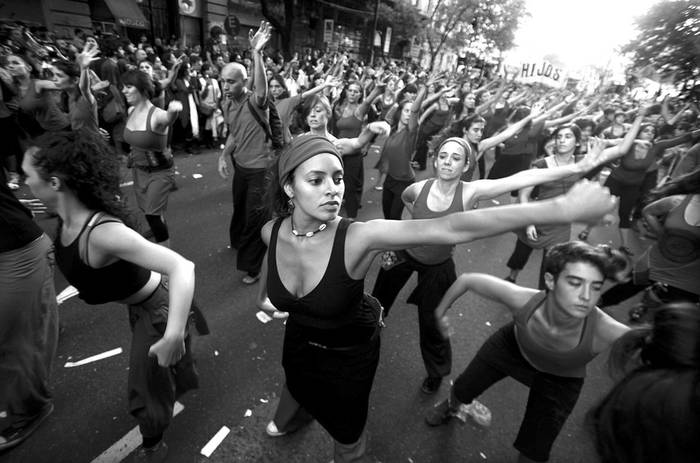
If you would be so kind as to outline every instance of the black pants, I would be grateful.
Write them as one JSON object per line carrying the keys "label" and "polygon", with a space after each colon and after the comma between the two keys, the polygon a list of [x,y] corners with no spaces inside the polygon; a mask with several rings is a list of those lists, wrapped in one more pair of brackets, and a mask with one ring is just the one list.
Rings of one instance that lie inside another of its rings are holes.
{"label": "black pants", "polygon": [[[607,307],[619,304],[652,286],[655,282],[651,282],[644,284],[638,284],[631,281],[613,287],[603,293],[598,304],[601,307]],[[672,286],[667,285],[655,291],[655,295],[664,302],[685,301],[695,303],[700,302],[700,296],[679,288]]]}
{"label": "black pants", "polygon": [[237,166],[234,161],[234,171],[232,192],[233,198],[233,214],[229,229],[231,247],[238,250],[237,259],[237,269],[253,275],[259,274],[266,248],[261,238],[261,230],[266,220],[266,215],[263,205],[266,171],[265,169],[250,169]]}
{"label": "black pants", "polygon": [[418,272],[418,285],[409,297],[408,302],[418,305],[420,347],[421,353],[428,376],[435,377],[442,377],[448,375],[451,371],[452,354],[450,341],[442,336],[438,328],[434,312],[441,298],[456,279],[456,275],[454,262],[451,258],[440,264],[434,265],[425,265],[411,258],[403,253],[406,261],[395,266],[388,270],[380,269],[372,294],[379,300],[387,314],[400,291],[414,272]]}
{"label": "black pants", "polygon": [[523,357],[517,344],[514,332],[514,323],[512,322],[497,331],[484,343],[466,369],[455,381],[451,394],[460,402],[469,404],[492,385],[509,376],[530,388],[526,409],[514,447],[528,458],[537,461],[547,461],[553,444],[560,431],[577,402],[584,380],[579,378],[557,376],[537,370]]}
{"label": "black pants", "polygon": [[[516,239],[516,245],[507,263],[508,268],[514,270],[522,270],[527,263],[531,254],[534,249],[519,239]],[[547,250],[544,248],[540,267],[539,280],[538,285],[539,289],[545,289],[544,278],[544,266]]]}
{"label": "black pants", "polygon": [[401,196],[406,187],[412,184],[414,180],[407,181],[395,179],[388,174],[383,185],[382,200],[382,208],[385,219],[400,220],[404,206]]}
{"label": "black pants", "polygon": [[343,157],[344,169],[344,176],[345,192],[344,196],[345,202],[345,215],[349,218],[356,218],[360,207],[364,180],[363,156],[361,153]]}

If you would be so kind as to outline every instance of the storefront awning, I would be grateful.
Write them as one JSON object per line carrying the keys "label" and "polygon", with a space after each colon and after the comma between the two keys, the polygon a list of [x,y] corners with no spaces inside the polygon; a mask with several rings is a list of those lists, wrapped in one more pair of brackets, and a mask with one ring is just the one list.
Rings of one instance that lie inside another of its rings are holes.
{"label": "storefront awning", "polygon": [[120,25],[131,28],[146,29],[150,28],[148,22],[140,9],[134,0],[104,0],[115,19],[115,22]]}

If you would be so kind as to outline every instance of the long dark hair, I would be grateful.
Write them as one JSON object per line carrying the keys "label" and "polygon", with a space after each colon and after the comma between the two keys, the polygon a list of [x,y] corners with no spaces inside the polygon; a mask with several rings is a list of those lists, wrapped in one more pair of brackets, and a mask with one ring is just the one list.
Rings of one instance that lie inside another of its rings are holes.
{"label": "long dark hair", "polygon": [[453,122],[444,128],[434,136],[431,139],[429,143],[429,152],[434,153],[436,148],[442,144],[447,138],[456,137],[465,138],[465,133],[474,123],[486,123],[485,119],[479,115],[474,114]]}
{"label": "long dark hair", "polygon": [[131,213],[127,208],[120,187],[120,178],[119,161],[100,136],[86,129],[78,131],[46,133],[35,140],[33,154],[33,163],[42,179],[48,180],[52,177],[58,177],[64,186],[76,195],[77,199],[89,209],[105,212],[120,219],[133,229],[135,222]]}
{"label": "long dark hair", "polygon": [[700,455],[700,359],[700,309],[693,303],[671,303],[660,308],[655,314],[653,326],[628,332],[615,342],[610,357],[615,372],[628,372],[625,376],[587,416],[587,423],[594,436],[598,453],[603,463],[649,463],[663,461],[684,463],[697,462]]}

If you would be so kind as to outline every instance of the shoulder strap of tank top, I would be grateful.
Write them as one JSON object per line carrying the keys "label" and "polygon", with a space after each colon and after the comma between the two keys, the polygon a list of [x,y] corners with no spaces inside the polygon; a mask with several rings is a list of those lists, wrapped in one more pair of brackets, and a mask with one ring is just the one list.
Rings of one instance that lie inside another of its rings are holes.
{"label": "shoulder strap of tank top", "polygon": [[146,130],[151,133],[155,133],[152,128],[151,121],[152,115],[156,108],[155,104],[149,110],[147,117],[147,119]]}
{"label": "shoulder strap of tank top", "polygon": [[416,199],[415,203],[420,204],[426,204],[427,207],[427,198],[429,194],[430,189],[435,179],[428,179],[423,186],[417,198]]}
{"label": "shoulder strap of tank top", "polygon": [[464,211],[463,192],[463,183],[465,182],[460,181],[456,187],[454,195],[453,200],[449,208],[449,212],[460,212]]}
{"label": "shoulder strap of tank top", "polygon": [[537,293],[521,308],[514,313],[514,319],[523,323],[527,323],[527,321],[531,316],[534,311],[544,302],[547,296],[547,292],[543,290]]}
{"label": "shoulder strap of tank top", "polygon": [[329,266],[335,263],[342,264],[343,271],[346,271],[345,260],[344,258],[345,254],[345,240],[349,226],[353,221],[352,219],[342,218],[338,225],[331,252],[330,262]]}
{"label": "shoulder strap of tank top", "polygon": [[276,269],[276,250],[277,240],[282,221],[284,220],[284,217],[279,217],[273,224],[270,237],[268,259],[268,266],[273,265]]}
{"label": "shoulder strap of tank top", "polygon": [[79,243],[80,255],[81,259],[86,266],[91,267],[89,260],[89,238],[93,230],[100,225],[107,223],[123,223],[122,221],[115,218],[109,218],[105,220],[101,220],[105,214],[101,211],[97,211],[87,223],[86,231],[84,241],[82,238],[80,242],[84,242],[82,248]]}

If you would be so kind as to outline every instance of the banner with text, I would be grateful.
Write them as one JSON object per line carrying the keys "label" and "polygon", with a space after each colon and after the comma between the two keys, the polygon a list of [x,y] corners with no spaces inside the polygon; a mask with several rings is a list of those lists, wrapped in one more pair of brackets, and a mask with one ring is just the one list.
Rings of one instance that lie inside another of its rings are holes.
{"label": "banner with text", "polygon": [[567,78],[566,71],[563,67],[554,65],[546,60],[531,60],[533,61],[523,62],[519,64],[509,66],[513,71],[515,67],[520,71],[516,81],[523,83],[540,83],[555,88],[565,88]]}

